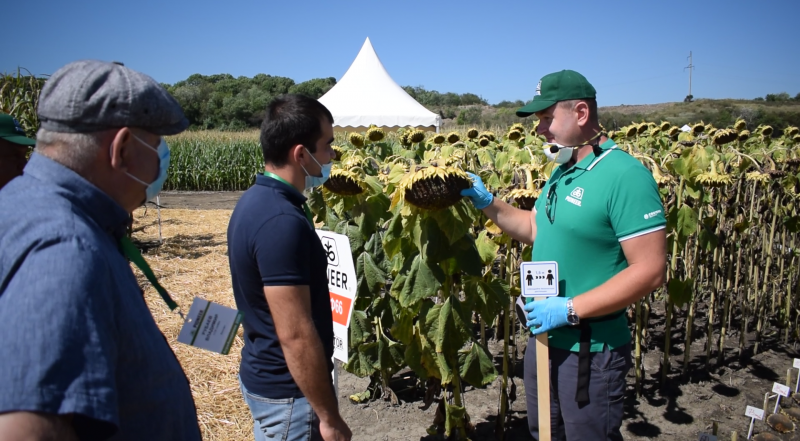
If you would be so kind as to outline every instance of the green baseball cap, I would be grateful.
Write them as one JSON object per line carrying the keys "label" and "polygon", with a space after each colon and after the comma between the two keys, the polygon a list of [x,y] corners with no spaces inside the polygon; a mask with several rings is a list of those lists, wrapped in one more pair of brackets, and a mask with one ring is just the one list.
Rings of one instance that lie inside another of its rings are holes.
{"label": "green baseball cap", "polygon": [[10,115],[2,113],[0,113],[0,138],[15,144],[26,146],[35,146],[36,141],[25,136],[25,133],[17,120]]}
{"label": "green baseball cap", "polygon": [[516,115],[520,117],[526,117],[548,108],[561,101],[577,99],[596,99],[596,90],[588,81],[584,76],[577,72],[570,70],[563,70],[543,76],[536,87],[536,92],[533,100],[516,111]]}

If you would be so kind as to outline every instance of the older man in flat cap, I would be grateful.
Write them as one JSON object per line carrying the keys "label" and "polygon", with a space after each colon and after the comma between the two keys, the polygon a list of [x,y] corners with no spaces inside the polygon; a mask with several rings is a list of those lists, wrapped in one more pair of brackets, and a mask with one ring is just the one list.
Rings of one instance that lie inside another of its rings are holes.
{"label": "older man in flat cap", "polygon": [[[41,93],[38,111],[41,123],[36,148],[22,175],[0,191],[0,420],[0,440],[201,440],[195,407],[184,372],[149,311],[126,257],[147,266],[124,233],[131,212],[158,192],[165,179],[170,153],[162,136],[180,133],[189,125],[178,103],[154,79],[116,63],[80,61],[66,65],[51,76]],[[169,301],[169,297],[153,277],[151,281]]]}
{"label": "older man in flat cap", "polygon": [[0,190],[15,177],[22,175],[22,171],[27,161],[27,155],[29,148],[35,145],[35,140],[26,137],[24,131],[17,120],[10,115],[4,113],[0,113]]}

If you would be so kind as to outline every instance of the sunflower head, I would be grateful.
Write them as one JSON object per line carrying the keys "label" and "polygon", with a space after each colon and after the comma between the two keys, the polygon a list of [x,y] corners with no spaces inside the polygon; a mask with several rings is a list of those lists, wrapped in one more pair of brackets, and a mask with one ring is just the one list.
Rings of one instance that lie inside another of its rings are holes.
{"label": "sunflower head", "polygon": [[332,170],[329,178],[323,185],[327,190],[333,193],[345,196],[350,196],[360,194],[364,192],[366,188],[366,184],[362,181],[358,175],[348,170],[336,169]]}
{"label": "sunflower head", "polygon": [[649,128],[649,125],[646,123],[641,123],[637,125],[637,134],[642,134],[646,132]]}
{"label": "sunflower head", "polygon": [[737,119],[733,126],[734,130],[738,132],[740,132],[746,129],[747,125],[745,120],[741,119]]}
{"label": "sunflower head", "polygon": [[536,201],[541,194],[541,189],[530,190],[526,189],[513,189],[505,196],[506,202],[516,202],[519,208],[528,211],[532,210]]}
{"label": "sunflower head", "polygon": [[691,131],[692,135],[698,135],[702,133],[706,130],[706,126],[701,122],[692,126]]}
{"label": "sunflower head", "polygon": [[496,141],[496,136],[493,132],[489,131],[484,131],[479,135],[487,138],[492,142]]}
{"label": "sunflower head", "polygon": [[481,136],[478,141],[478,143],[481,147],[485,147],[489,145],[490,141],[487,137]]}
{"label": "sunflower head", "polygon": [[474,139],[478,137],[479,136],[479,132],[476,128],[472,128],[467,131],[467,138],[470,139]]}
{"label": "sunflower head", "polygon": [[432,142],[435,144],[441,144],[445,142],[446,138],[444,135],[440,134],[435,134],[432,139]]}
{"label": "sunflower head", "polygon": [[667,121],[662,121],[659,127],[661,131],[665,132],[670,130],[671,128],[671,123],[670,123]]}
{"label": "sunflower head", "polygon": [[746,181],[753,182],[766,183],[769,179],[769,175],[758,171],[755,171],[746,173],[745,177]]}
{"label": "sunflower head", "polygon": [[412,131],[411,131],[409,135],[412,144],[414,144],[422,142],[425,138],[425,134],[422,130],[416,129]]}
{"label": "sunflower head", "polygon": [[632,124],[625,129],[625,137],[628,138],[634,137],[638,132],[638,127],[636,124]]}
{"label": "sunflower head", "polygon": [[456,132],[451,132],[447,135],[446,139],[448,143],[453,144],[457,143],[460,139],[460,135]]}
{"label": "sunflower head", "polygon": [[717,146],[721,146],[737,140],[739,135],[736,131],[729,129],[719,129],[714,132],[712,136],[712,140],[713,144]]}
{"label": "sunflower head", "polygon": [[507,135],[507,138],[510,140],[515,141],[520,139],[522,135],[521,134],[519,131],[514,130],[510,130]]}
{"label": "sunflower head", "polygon": [[348,138],[348,140],[351,144],[357,148],[363,147],[365,143],[364,138],[361,134],[355,133],[351,133]]}
{"label": "sunflower head", "polygon": [[512,131],[517,131],[521,134],[524,134],[525,132],[525,128],[523,124],[519,123],[514,123],[510,128],[509,130]]}
{"label": "sunflower head", "polygon": [[773,129],[770,125],[759,126],[760,132],[761,134],[766,137],[771,137],[772,133],[773,133]]}
{"label": "sunflower head", "polygon": [[373,126],[368,129],[366,133],[366,138],[373,142],[378,142],[384,139],[385,133],[381,128]]}
{"label": "sunflower head", "polygon": [[800,129],[797,128],[799,127],[792,126],[788,126],[784,131],[784,135],[789,138],[792,138],[797,135],[800,134]]}
{"label": "sunflower head", "polygon": [[461,191],[470,187],[471,182],[467,174],[458,168],[445,166],[441,167],[433,164],[427,166],[417,166],[415,170],[407,174],[400,183],[398,188],[404,200],[415,207],[426,210],[437,210],[449,207],[459,202],[462,198]]}
{"label": "sunflower head", "polygon": [[746,141],[750,138],[751,134],[749,130],[742,130],[742,131],[738,133],[738,141],[742,142]]}
{"label": "sunflower head", "polygon": [[335,154],[335,156],[332,160],[339,161],[340,161],[344,153],[344,150],[339,146],[332,146],[332,148]]}
{"label": "sunflower head", "polygon": [[679,127],[674,126],[669,129],[668,134],[672,139],[681,133],[682,133]]}

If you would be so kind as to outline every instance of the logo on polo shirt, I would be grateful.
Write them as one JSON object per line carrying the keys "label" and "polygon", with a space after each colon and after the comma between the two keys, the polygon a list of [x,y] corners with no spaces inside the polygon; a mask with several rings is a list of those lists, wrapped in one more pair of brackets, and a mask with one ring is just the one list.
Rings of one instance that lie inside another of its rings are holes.
{"label": "logo on polo shirt", "polygon": [[582,203],[582,197],[584,193],[584,189],[580,187],[576,187],[565,199],[569,202],[580,207]]}
{"label": "logo on polo shirt", "polygon": [[644,215],[644,219],[649,219],[654,217],[662,212],[662,210],[658,210],[651,212]]}

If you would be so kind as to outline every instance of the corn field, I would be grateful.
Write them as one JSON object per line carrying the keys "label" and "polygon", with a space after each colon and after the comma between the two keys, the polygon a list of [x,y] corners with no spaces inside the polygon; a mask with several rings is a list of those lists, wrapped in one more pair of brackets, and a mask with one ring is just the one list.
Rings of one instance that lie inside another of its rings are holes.
{"label": "corn field", "polygon": [[[328,183],[309,194],[312,210],[325,228],[349,236],[357,268],[358,292],[350,329],[350,358],[344,369],[371,380],[367,390],[350,397],[356,402],[381,398],[398,402],[388,380],[406,367],[414,370],[428,406],[437,401],[437,412],[427,431],[463,440],[473,428],[461,395],[466,384],[480,388],[502,377],[497,432],[501,437],[510,403],[516,396],[515,384],[508,379],[512,361],[510,339],[521,331],[510,310],[519,293],[518,264],[530,258],[530,247],[520,245],[498,229],[458,193],[469,185],[465,170],[480,174],[490,192],[523,209],[530,210],[555,165],[546,161],[536,129],[517,124],[500,133],[470,129],[462,133],[434,134],[406,128],[386,135],[379,127],[361,133],[337,134],[337,157]],[[652,173],[659,187],[667,217],[668,253],[667,284],[631,307],[631,327],[634,334],[636,386],[639,394],[644,376],[642,355],[652,338],[651,312],[657,303],[666,321],[661,348],[684,347],[682,359],[673,360],[665,348],[660,376],[664,384],[676,375],[688,374],[693,357],[699,357],[709,370],[727,358],[759,353],[767,337],[787,342],[799,339],[800,314],[797,236],[800,225],[797,202],[800,191],[800,130],[788,126],[781,137],[773,137],[773,129],[765,125],[748,130],[743,120],[730,127],[716,128],[698,122],[685,131],[666,123],[633,124],[608,134],[622,149],[640,160]],[[247,188],[262,165],[256,132],[244,134],[185,134],[170,140],[174,158],[167,187],[184,190],[230,190]],[[487,345],[487,327],[503,338],[502,365],[496,368]],[[706,343],[702,353],[692,353],[692,340],[702,337]],[[682,329],[677,329],[678,318],[685,318]]]}

